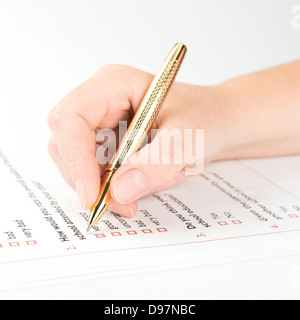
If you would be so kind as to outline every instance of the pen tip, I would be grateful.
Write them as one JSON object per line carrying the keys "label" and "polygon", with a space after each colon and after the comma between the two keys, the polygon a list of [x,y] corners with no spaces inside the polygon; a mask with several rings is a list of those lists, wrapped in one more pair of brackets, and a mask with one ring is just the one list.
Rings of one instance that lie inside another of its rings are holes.
{"label": "pen tip", "polygon": [[86,231],[86,233],[89,233],[92,228],[92,227],[93,226],[89,225]]}

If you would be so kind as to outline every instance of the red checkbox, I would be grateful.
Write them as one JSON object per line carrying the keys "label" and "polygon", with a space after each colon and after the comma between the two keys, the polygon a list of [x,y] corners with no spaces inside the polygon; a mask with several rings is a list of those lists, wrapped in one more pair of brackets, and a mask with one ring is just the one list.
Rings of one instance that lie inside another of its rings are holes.
{"label": "red checkbox", "polygon": [[98,238],[105,238],[106,236],[106,235],[102,233],[103,234],[96,234],[95,236]]}
{"label": "red checkbox", "polygon": [[154,233],[149,229],[143,229],[142,232],[146,234]]}
{"label": "red checkbox", "polygon": [[13,242],[9,243],[10,247],[18,247],[21,245],[17,242]]}
{"label": "red checkbox", "polygon": [[227,222],[223,221],[217,223],[222,226],[226,226],[229,224]]}
{"label": "red checkbox", "polygon": [[0,248],[3,248],[3,246],[4,245],[0,244]]}
{"label": "red checkbox", "polygon": [[169,231],[165,228],[157,228],[157,231],[160,232],[166,232]]}
{"label": "red checkbox", "polygon": [[292,218],[298,218],[300,217],[296,214],[290,214],[289,217]]}
{"label": "red checkbox", "polygon": [[34,240],[29,240],[31,241],[26,241],[26,244],[29,245],[37,245],[37,242]]}
{"label": "red checkbox", "polygon": [[242,221],[238,220],[232,220],[232,223],[235,224],[242,224]]}
{"label": "red checkbox", "polygon": [[131,230],[126,232],[128,233],[126,234],[131,235],[136,235],[139,233],[135,232],[137,231]]}
{"label": "red checkbox", "polygon": [[112,236],[116,237],[117,236],[121,236],[123,235],[119,232],[115,232],[111,233],[112,235]]}

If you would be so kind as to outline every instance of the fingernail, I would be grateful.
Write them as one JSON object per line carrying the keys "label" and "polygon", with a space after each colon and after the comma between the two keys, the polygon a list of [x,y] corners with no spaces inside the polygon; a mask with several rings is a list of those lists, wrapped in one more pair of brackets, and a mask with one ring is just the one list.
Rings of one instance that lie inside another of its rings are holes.
{"label": "fingernail", "polygon": [[87,203],[86,191],[83,182],[79,179],[77,180],[76,181],[76,190],[79,200],[81,206],[85,211]]}
{"label": "fingernail", "polygon": [[137,199],[139,195],[143,193],[148,188],[149,184],[148,178],[140,171],[136,169],[132,169],[125,173],[116,181],[114,191],[115,196],[120,203],[126,203],[131,202]]}

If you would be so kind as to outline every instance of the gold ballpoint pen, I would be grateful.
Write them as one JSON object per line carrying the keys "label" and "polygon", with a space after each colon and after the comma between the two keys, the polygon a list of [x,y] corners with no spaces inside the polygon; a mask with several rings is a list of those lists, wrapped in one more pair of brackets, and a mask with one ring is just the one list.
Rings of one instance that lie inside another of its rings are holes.
{"label": "gold ballpoint pen", "polygon": [[100,220],[108,208],[112,200],[110,193],[110,183],[114,174],[121,165],[133,154],[139,149],[142,143],[149,132],[161,108],[163,102],[175,78],[183,60],[187,50],[186,46],[178,42],[172,49],[163,64],[159,72],[154,78],[130,124],[126,134],[123,139],[115,155],[106,169],[102,182],[98,198],[91,209],[88,221],[88,226],[87,233]]}

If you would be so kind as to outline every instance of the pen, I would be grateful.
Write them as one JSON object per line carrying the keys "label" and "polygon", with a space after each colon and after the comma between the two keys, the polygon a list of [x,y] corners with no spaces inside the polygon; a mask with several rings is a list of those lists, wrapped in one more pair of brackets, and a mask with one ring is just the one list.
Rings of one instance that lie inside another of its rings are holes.
{"label": "pen", "polygon": [[87,233],[100,220],[108,208],[112,200],[110,193],[110,183],[114,174],[121,165],[133,154],[139,149],[142,143],[149,132],[160,110],[164,100],[175,78],[185,56],[187,49],[184,44],[179,43],[174,46],[165,60],[157,75],[154,78],[142,101],[141,102],[137,111],[131,122],[129,127],[116,153],[112,159],[105,172],[98,197],[95,203],[91,209],[88,221],[88,226]]}

